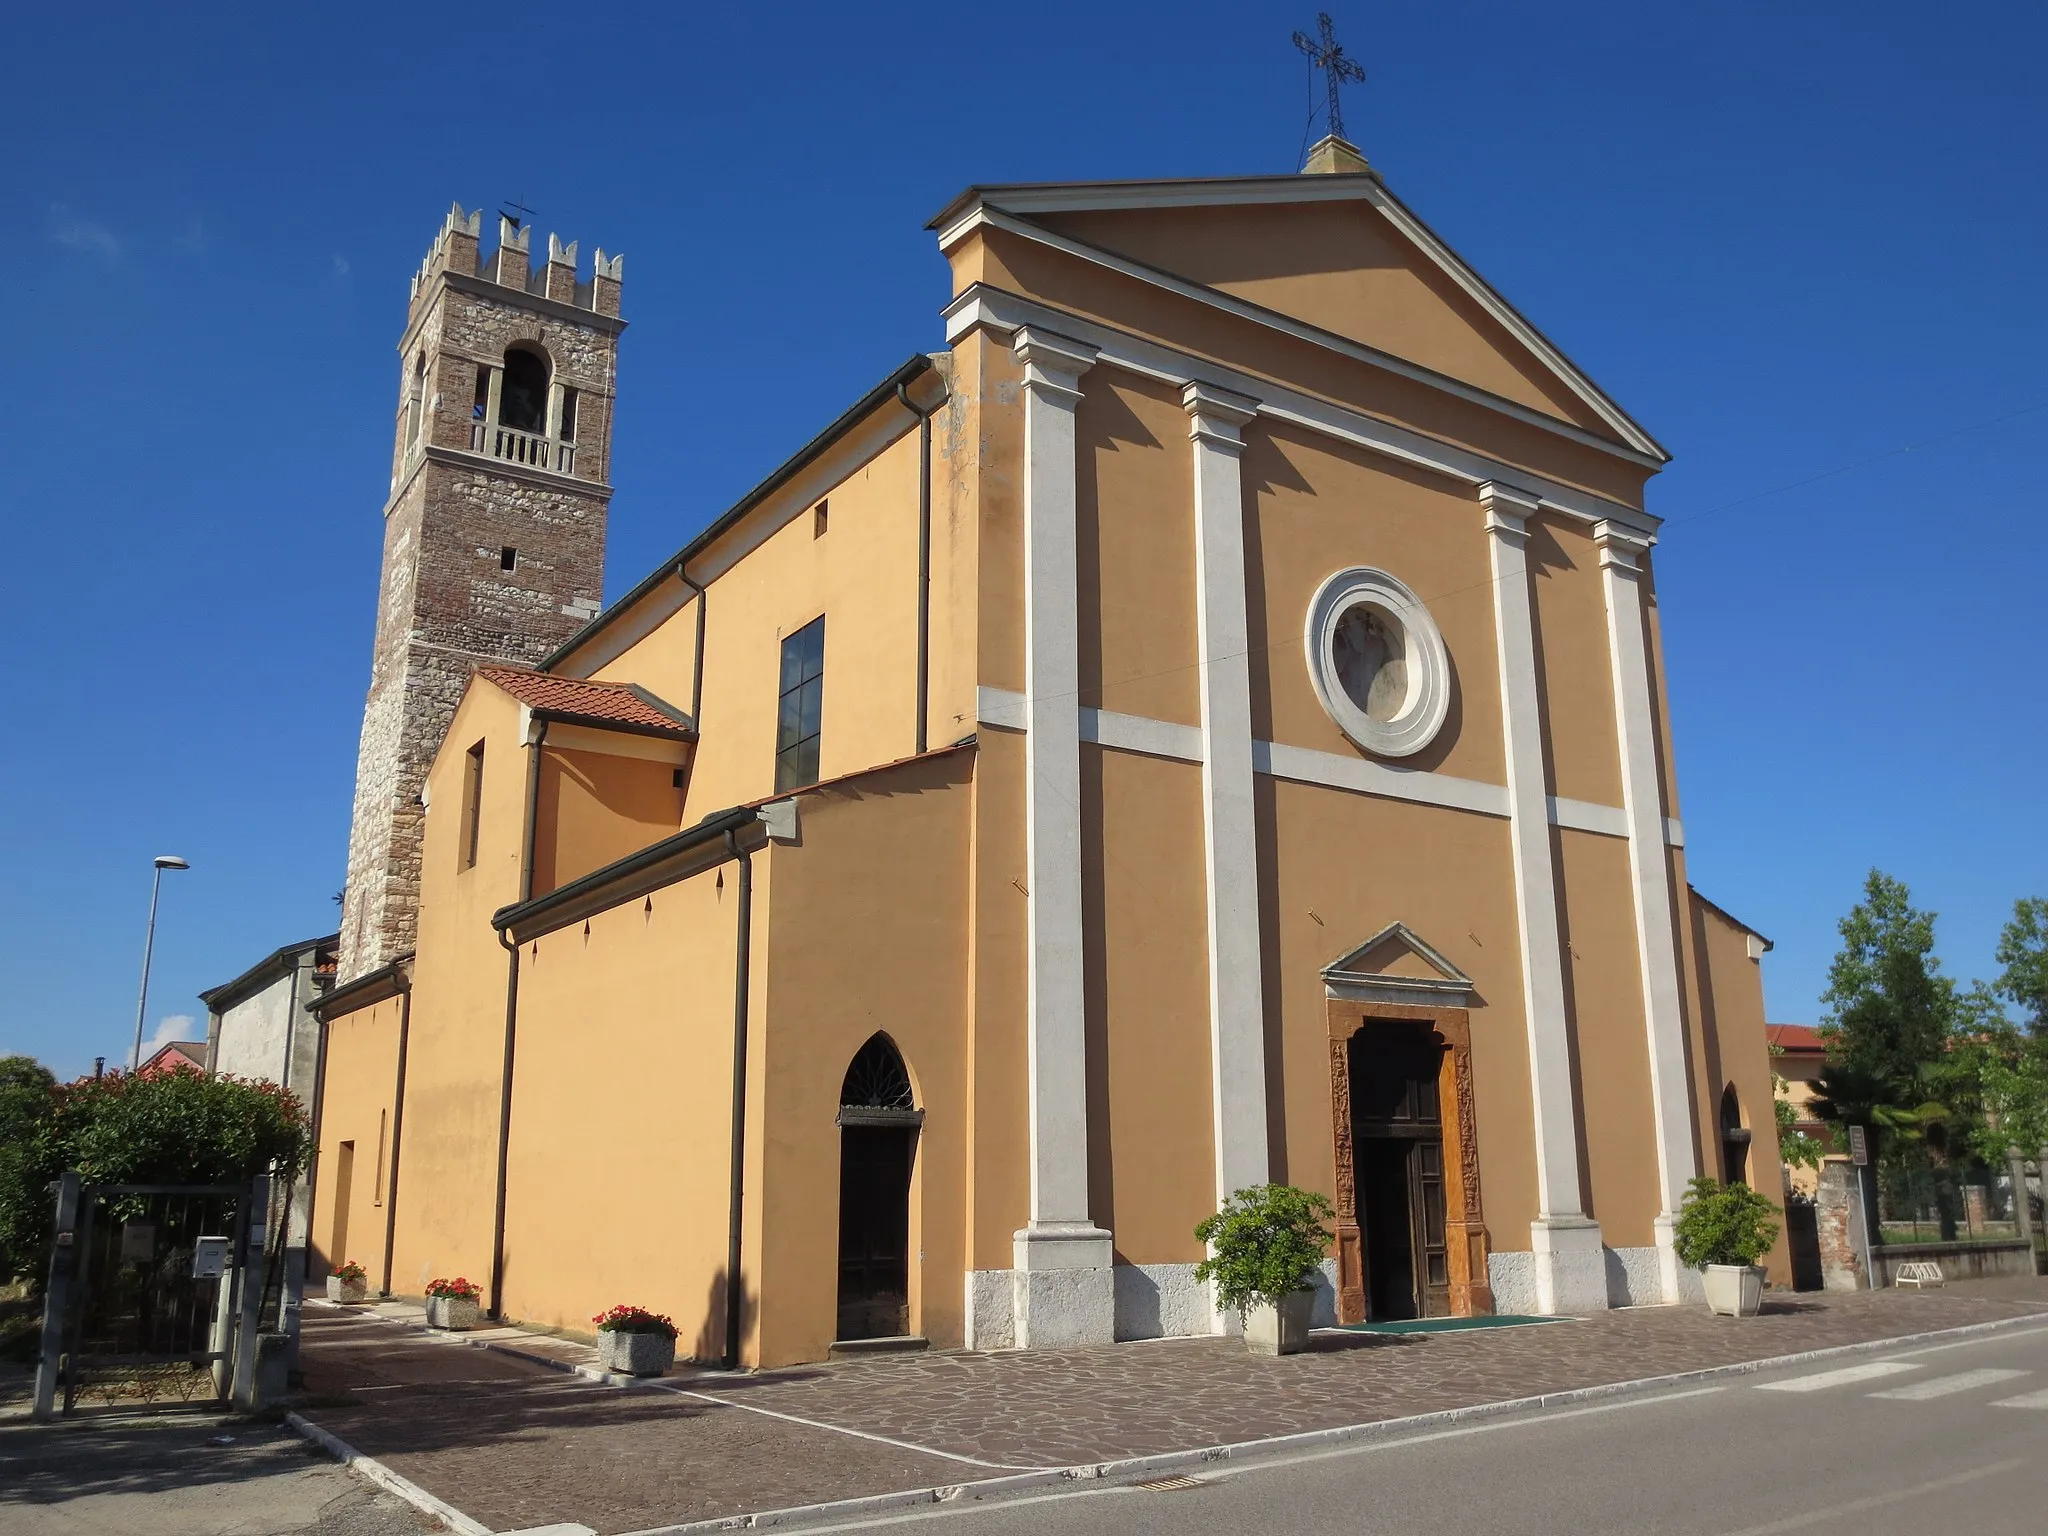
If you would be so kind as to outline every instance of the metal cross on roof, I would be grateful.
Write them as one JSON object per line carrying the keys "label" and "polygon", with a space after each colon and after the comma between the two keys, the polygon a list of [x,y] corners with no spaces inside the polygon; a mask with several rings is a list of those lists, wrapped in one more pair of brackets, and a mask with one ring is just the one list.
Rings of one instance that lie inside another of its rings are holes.
{"label": "metal cross on roof", "polygon": [[1326,78],[1328,134],[1339,139],[1345,138],[1341,114],[1340,87],[1343,81],[1362,83],[1367,79],[1364,69],[1345,55],[1342,47],[1335,38],[1333,21],[1328,13],[1319,13],[1317,19],[1317,38],[1312,38],[1300,31],[1293,32],[1293,44],[1312,61],[1312,66],[1324,70]]}
{"label": "metal cross on roof", "polygon": [[501,214],[510,220],[515,228],[522,227],[523,223],[531,218],[536,211],[525,205],[522,194],[501,204]]}

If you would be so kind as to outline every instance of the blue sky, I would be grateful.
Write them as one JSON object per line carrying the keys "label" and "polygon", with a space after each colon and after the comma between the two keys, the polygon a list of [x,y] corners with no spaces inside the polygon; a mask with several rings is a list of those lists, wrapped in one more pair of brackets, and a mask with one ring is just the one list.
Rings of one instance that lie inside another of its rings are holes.
{"label": "blue sky", "polygon": [[[946,274],[922,221],[969,181],[1282,172],[1295,166],[1310,96],[1290,30],[1314,25],[1310,3],[1038,4],[1022,7],[767,7],[202,7],[38,7],[16,16],[0,71],[0,281],[13,300],[0,396],[9,714],[0,761],[0,1050],[29,1050],[69,1073],[126,1053],[152,854],[182,853],[195,868],[166,882],[150,1014],[152,1032],[272,947],[334,926],[369,645],[405,288],[446,207],[524,199],[542,229],[628,255],[608,593],[616,596],[907,354],[940,345]],[[1937,910],[1950,969],[1979,975],[2015,896],[2048,891],[2042,682],[2048,324],[2038,290],[2048,162],[2037,75],[2048,11],[2006,3],[1937,23],[1925,5],[1534,6],[1410,0],[1337,10],[1339,31],[1372,78],[1347,98],[1347,125],[1395,189],[1676,453],[1650,497],[1670,525],[1658,557],[1693,880],[1778,942],[1765,974],[1773,1018],[1812,1019],[1838,916],[1876,863]]]}

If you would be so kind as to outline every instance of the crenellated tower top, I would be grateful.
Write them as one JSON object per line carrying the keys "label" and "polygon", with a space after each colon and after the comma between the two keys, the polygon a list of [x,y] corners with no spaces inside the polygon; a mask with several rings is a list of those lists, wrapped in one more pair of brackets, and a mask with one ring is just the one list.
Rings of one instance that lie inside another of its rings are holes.
{"label": "crenellated tower top", "polygon": [[486,257],[481,244],[482,209],[465,212],[459,202],[452,205],[423,263],[413,276],[409,302],[416,309],[440,273],[458,274],[608,316],[619,316],[624,255],[609,255],[597,247],[590,279],[582,280],[578,273],[578,242],[563,243],[555,233],[548,234],[546,259],[537,270],[531,262],[531,227],[500,214],[497,247]]}

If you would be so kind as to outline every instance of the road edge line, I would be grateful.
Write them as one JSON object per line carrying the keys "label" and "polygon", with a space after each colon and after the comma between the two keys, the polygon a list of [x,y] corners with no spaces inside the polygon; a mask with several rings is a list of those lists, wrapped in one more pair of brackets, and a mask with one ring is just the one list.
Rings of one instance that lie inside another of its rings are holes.
{"label": "road edge line", "polygon": [[287,1411],[283,1418],[287,1426],[334,1457],[341,1464],[422,1511],[441,1520],[463,1536],[494,1536],[490,1528],[418,1486],[375,1459],[361,1453],[332,1433],[295,1412]]}
{"label": "road edge line", "polygon": [[1675,1386],[1743,1376],[1845,1356],[1886,1352],[1928,1342],[2048,1325],[2047,1311],[1667,1374],[1434,1411],[1428,1413],[1201,1448],[1079,1464],[1059,1469],[720,1517],[643,1529],[628,1536],[688,1536],[736,1530],[801,1529],[923,1506],[979,1502],[1061,1483],[1081,1484],[1195,1470],[1221,1462],[1256,1464],[1259,1459],[1304,1450],[1398,1439],[1408,1434],[1531,1411],[1652,1393]]}

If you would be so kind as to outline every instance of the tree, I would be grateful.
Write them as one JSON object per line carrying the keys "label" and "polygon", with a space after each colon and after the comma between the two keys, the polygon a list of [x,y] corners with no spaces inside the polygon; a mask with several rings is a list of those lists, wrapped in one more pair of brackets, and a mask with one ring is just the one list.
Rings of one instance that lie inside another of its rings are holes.
{"label": "tree", "polygon": [[1954,982],[1941,974],[1934,950],[1934,913],[1914,908],[1905,884],[1873,868],[1866,881],[1864,897],[1839,924],[1844,944],[1831,966],[1823,1001],[1829,1011],[1820,1030],[1829,1047],[1814,1110],[1822,1119],[1865,1127],[1874,1160],[1889,1146],[1896,1158],[1923,1152],[1933,1167],[1943,1236],[1953,1236],[1959,1206],[1950,1168],[1952,1106],[1941,1096],[1966,1085],[1949,1053],[1959,1009]]}
{"label": "tree", "polygon": [[308,1117],[296,1097],[274,1084],[203,1073],[189,1066],[145,1078],[118,1072],[57,1086],[49,1073],[24,1057],[0,1060],[0,1245],[15,1271],[38,1268],[49,1241],[53,1212],[49,1188],[65,1170],[77,1170],[88,1182],[185,1185],[239,1185],[266,1171],[290,1179],[303,1170],[311,1150]]}
{"label": "tree", "polygon": [[2022,1010],[2028,1029],[2037,1039],[2048,1032],[2048,898],[2033,897],[2016,900],[2013,915],[2003,930],[1994,956],[2003,968],[1994,990]]}
{"label": "tree", "polygon": [[56,1089],[55,1076],[29,1056],[0,1057],[0,1278],[32,1264],[41,1247],[41,1236],[50,1213],[39,1172],[44,1160],[43,1139]]}

